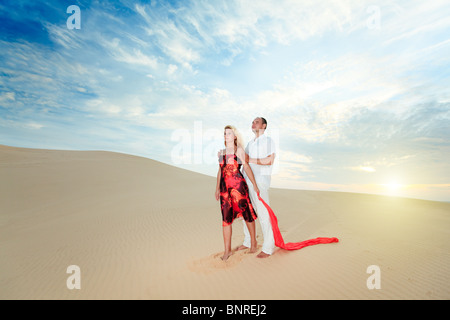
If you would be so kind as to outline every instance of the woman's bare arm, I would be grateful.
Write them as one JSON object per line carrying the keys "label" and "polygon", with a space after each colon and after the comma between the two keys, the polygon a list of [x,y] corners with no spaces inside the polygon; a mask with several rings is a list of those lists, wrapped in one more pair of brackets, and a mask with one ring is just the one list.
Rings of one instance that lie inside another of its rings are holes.
{"label": "woman's bare arm", "polygon": [[219,171],[218,169],[217,177],[216,190],[219,190],[220,186],[220,185],[221,169],[219,165]]}
{"label": "woman's bare arm", "polygon": [[257,194],[259,194],[259,188],[258,188],[252,171],[250,166],[249,165],[245,160],[246,159],[244,150],[242,148],[238,148],[237,152],[236,153],[237,156],[241,161],[243,163],[243,167],[247,175],[252,183]]}
{"label": "woman's bare arm", "polygon": [[219,165],[219,169],[217,175],[217,180],[216,184],[215,197],[218,202],[220,195],[220,184],[221,172],[221,168]]}

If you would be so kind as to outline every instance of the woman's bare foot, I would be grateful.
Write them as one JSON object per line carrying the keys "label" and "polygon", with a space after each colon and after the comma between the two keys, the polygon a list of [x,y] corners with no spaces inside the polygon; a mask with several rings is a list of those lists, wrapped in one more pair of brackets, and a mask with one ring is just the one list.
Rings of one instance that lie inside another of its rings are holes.
{"label": "woman's bare foot", "polygon": [[232,254],[232,252],[227,252],[229,253],[225,252],[223,256],[223,257],[220,258],[224,261],[226,261]]}
{"label": "woman's bare foot", "polygon": [[257,246],[253,246],[255,247],[251,247],[248,251],[248,253],[251,253],[252,254],[257,252]]}
{"label": "woman's bare foot", "polygon": [[257,256],[257,258],[266,258],[270,256],[270,255],[261,251]]}
{"label": "woman's bare foot", "polygon": [[236,251],[245,250],[243,249],[247,249],[249,248],[243,245],[242,245],[238,247],[234,250]]}

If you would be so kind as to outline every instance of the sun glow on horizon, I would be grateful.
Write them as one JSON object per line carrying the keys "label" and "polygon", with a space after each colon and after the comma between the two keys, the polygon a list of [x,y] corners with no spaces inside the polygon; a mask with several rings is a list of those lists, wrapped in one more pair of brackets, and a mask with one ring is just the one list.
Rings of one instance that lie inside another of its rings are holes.
{"label": "sun glow on horizon", "polygon": [[396,180],[392,180],[386,184],[381,184],[381,186],[382,186],[387,190],[388,194],[393,195],[398,195],[399,192],[407,186],[405,185],[400,183]]}

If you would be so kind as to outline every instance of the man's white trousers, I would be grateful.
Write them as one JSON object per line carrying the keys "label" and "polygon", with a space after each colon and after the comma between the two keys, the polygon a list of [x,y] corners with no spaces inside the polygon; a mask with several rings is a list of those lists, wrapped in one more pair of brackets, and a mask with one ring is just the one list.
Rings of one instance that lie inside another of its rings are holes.
{"label": "man's white trousers", "polygon": [[[263,203],[259,200],[251,182],[248,182],[249,191],[250,199],[252,203],[253,207],[256,211],[261,228],[263,235],[263,241],[262,252],[270,255],[274,252],[275,244],[269,213]],[[251,240],[249,232],[245,222],[243,219],[244,239],[243,245],[250,248],[251,246]],[[260,195],[263,200],[269,205],[269,195],[267,189],[260,189]]]}

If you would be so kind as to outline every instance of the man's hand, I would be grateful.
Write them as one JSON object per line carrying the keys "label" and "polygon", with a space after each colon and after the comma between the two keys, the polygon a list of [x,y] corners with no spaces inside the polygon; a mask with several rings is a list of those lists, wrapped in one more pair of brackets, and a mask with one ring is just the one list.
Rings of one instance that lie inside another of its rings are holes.
{"label": "man's hand", "polygon": [[258,187],[255,185],[254,188],[255,191],[258,196],[260,195],[260,191]]}
{"label": "man's hand", "polygon": [[248,159],[248,163],[251,163],[261,165],[272,165],[274,161],[275,157],[275,154],[271,154],[271,155],[265,158],[250,158]]}

